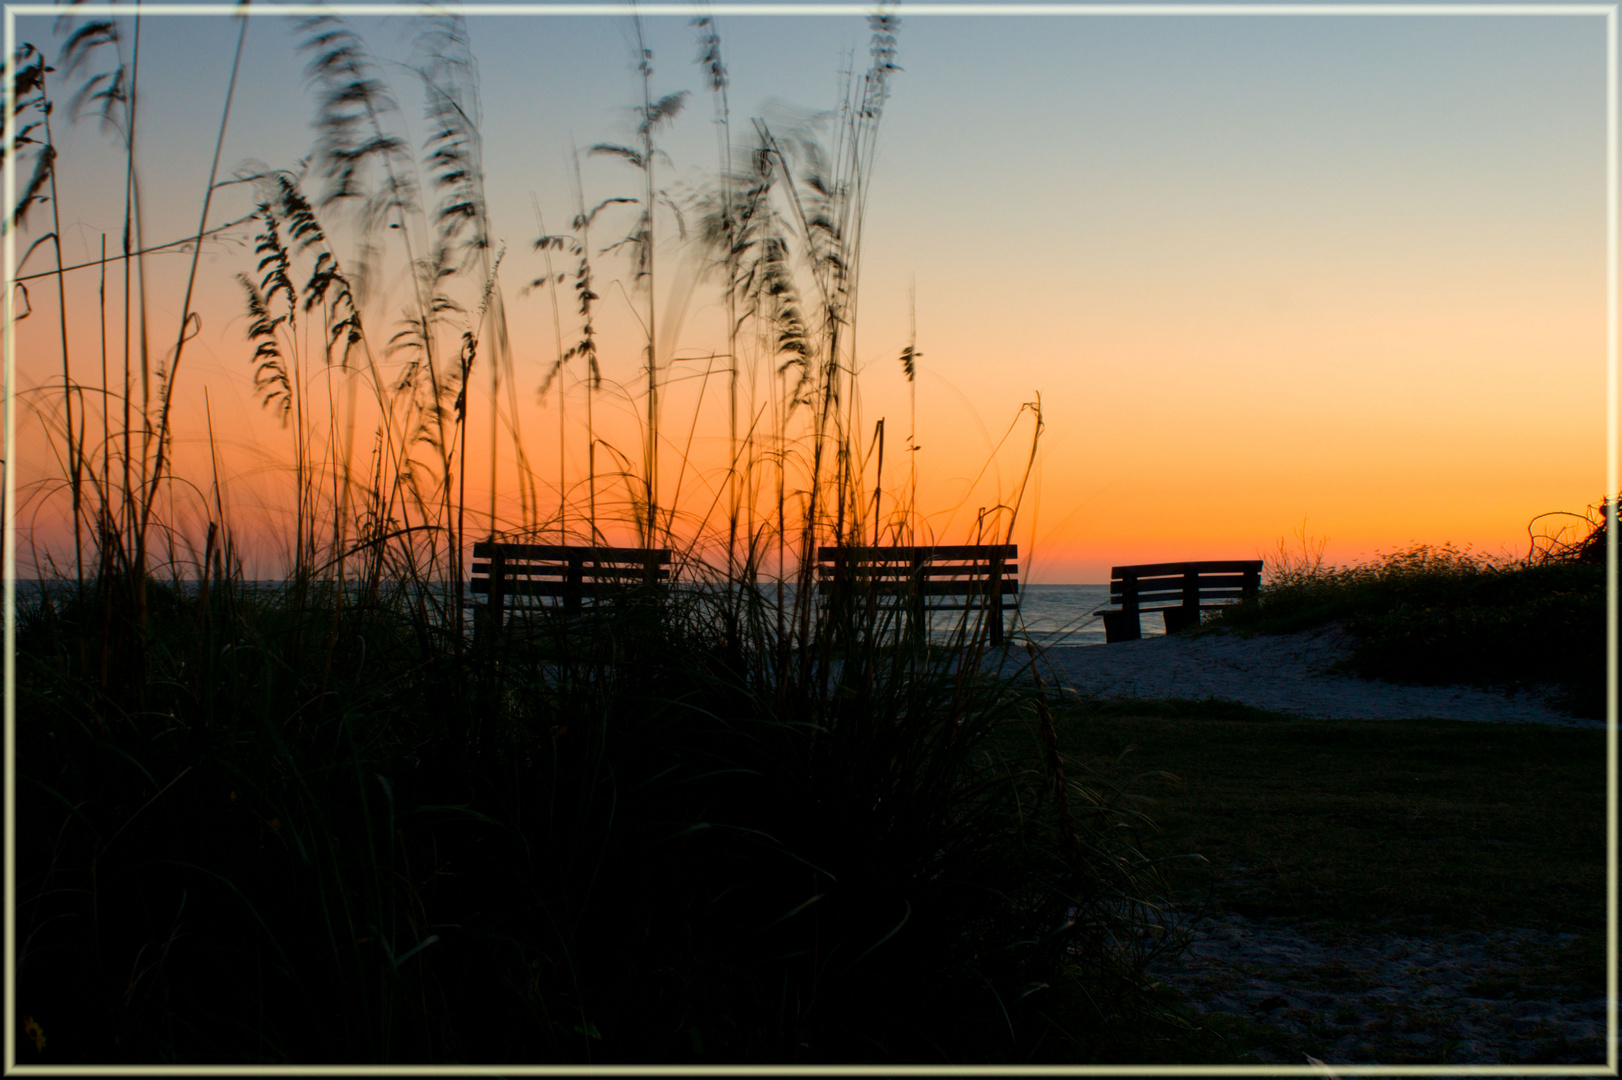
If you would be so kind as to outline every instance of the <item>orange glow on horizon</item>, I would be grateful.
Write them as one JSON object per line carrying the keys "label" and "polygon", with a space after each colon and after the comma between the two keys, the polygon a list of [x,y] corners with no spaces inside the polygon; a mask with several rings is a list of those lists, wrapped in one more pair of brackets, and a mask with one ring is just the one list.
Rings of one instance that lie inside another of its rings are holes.
{"label": "orange glow on horizon", "polygon": [[[886,112],[862,230],[858,316],[844,331],[858,391],[834,419],[848,425],[865,540],[877,495],[882,535],[961,543],[995,536],[1021,545],[1021,567],[1035,583],[1101,582],[1114,564],[1268,555],[1302,528],[1338,564],[1423,542],[1522,555],[1533,515],[1584,508],[1604,495],[1606,316],[1601,52],[1531,32],[1370,23],[1351,44],[1286,19],[1221,31],[1265,61],[1241,75],[1224,51],[1145,24],[1076,27],[1076,48],[1147,59],[1084,75],[1085,65],[1009,67],[975,93],[1025,95],[1000,112],[963,101],[960,26],[921,19],[902,36],[905,73]],[[471,273],[456,277],[436,348],[448,373],[468,325],[499,309],[510,344],[504,369],[492,316],[480,322],[456,474],[468,541],[494,533],[582,537],[593,493],[607,542],[635,542],[642,486],[644,384],[641,279],[617,240],[635,225],[628,209],[610,203],[592,241],[603,386],[591,394],[593,444],[579,358],[542,394],[560,355],[582,336],[572,256],[536,250],[535,235],[564,230],[575,211],[574,174],[559,115],[527,121],[489,94],[487,163],[492,240],[504,253],[488,299]],[[173,480],[160,487],[158,557],[186,561],[222,504],[252,577],[285,572],[298,505],[293,426],[262,406],[239,274],[260,274],[252,221],[205,244],[192,303],[202,322],[186,345],[173,404]],[[728,526],[730,317],[714,259],[695,242],[696,194],[716,169],[711,107],[697,95],[669,129],[668,204],[654,227],[661,405],[658,492],[674,540],[715,554]],[[363,232],[340,204],[320,210],[334,250],[351,270],[374,245],[362,310],[368,350],[346,372],[325,365],[319,311],[302,313],[300,366],[306,470],[347,500],[343,530],[321,517],[322,542],[352,535],[369,477],[400,465],[404,406],[390,396],[412,360],[397,344],[412,310],[413,269],[435,234],[425,213],[408,230]],[[72,561],[56,283],[29,280],[28,315],[17,324],[20,563],[24,576]],[[765,331],[752,323],[739,338],[738,430],[755,494],[740,516],[767,537],[776,519],[779,462],[792,529],[816,447],[807,406],[781,420],[793,377]],[[225,62],[209,53],[199,74],[153,76],[144,228],[153,244],[193,233],[209,157]],[[110,260],[104,304],[95,265],[67,275],[67,338],[90,474],[100,477],[105,403],[115,487],[125,347],[139,417],[142,315],[133,307],[126,344],[122,266]],[[122,165],[112,139],[63,121],[63,261],[91,263],[120,236]],[[292,46],[254,77],[275,88],[233,120],[225,160],[292,165],[309,137]],[[174,352],[191,249],[175,246],[146,259],[146,396],[154,411]],[[586,142],[625,138],[625,72],[599,64],[588,87],[567,90]],[[623,161],[582,156],[583,202],[629,197],[638,181]],[[670,19],[657,46],[672,89],[698,84],[672,57],[690,52],[688,28]],[[249,184],[218,187],[210,222],[249,216],[261,195]],[[475,23],[494,56],[486,82],[503,85],[523,74],[494,24]],[[419,498],[437,506],[438,450],[420,439],[411,450]],[[1402,111],[1367,103],[1374,69],[1407,95]],[[48,207],[19,231],[20,252],[47,232]],[[921,359],[910,385],[897,358],[914,337]],[[814,324],[814,288],[797,262],[805,319]],[[53,255],[41,244],[21,272],[47,270]],[[1038,402],[1044,428],[1025,484]],[[403,529],[418,512],[390,504]]]}

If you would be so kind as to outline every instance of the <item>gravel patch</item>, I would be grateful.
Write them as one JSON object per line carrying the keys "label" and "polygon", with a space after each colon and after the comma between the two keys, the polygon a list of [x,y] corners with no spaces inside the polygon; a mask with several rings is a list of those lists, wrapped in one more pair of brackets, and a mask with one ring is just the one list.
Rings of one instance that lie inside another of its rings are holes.
{"label": "gravel patch", "polygon": [[1471,687],[1403,685],[1331,673],[1330,666],[1350,656],[1351,641],[1339,627],[1327,627],[1286,635],[1242,635],[1234,632],[1158,637],[1107,645],[1053,647],[1045,655],[1061,685],[1085,697],[1137,699],[1218,699],[1302,717],[1348,719],[1443,719],[1542,724],[1572,727],[1605,727],[1604,721],[1577,718],[1551,707],[1547,694],[1524,692],[1515,694]]}
{"label": "gravel patch", "polygon": [[1181,992],[1196,1012],[1236,1014],[1285,1033],[1325,1064],[1358,1065],[1425,1062],[1439,1064],[1604,1064],[1607,999],[1583,997],[1576,986],[1522,986],[1521,971],[1570,943],[1576,936],[1522,928],[1416,937],[1397,934],[1350,937],[1335,945],[1318,940],[1299,928],[1277,921],[1222,914],[1198,921],[1189,948],[1178,957],[1153,963],[1150,973]]}

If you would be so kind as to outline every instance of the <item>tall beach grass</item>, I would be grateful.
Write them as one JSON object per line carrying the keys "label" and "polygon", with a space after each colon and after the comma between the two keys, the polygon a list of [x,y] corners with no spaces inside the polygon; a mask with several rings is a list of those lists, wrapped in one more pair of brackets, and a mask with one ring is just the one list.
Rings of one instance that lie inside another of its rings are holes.
{"label": "tall beach grass", "polygon": [[[550,371],[587,388],[587,480],[552,492],[527,464],[501,274],[485,201],[477,69],[462,21],[448,14],[419,23],[412,66],[427,106],[427,141],[409,143],[394,92],[361,36],[334,16],[296,26],[316,111],[317,146],[301,168],[249,167],[203,191],[196,244],[218,230],[209,203],[224,182],[253,189],[252,258],[239,277],[248,318],[242,377],[285,425],[294,497],[283,582],[247,581],[244,532],[212,431],[209,476],[174,475],[174,398],[198,312],[156,310],[145,285],[138,143],[140,18],[71,18],[56,51],[74,114],[98,116],[123,153],[124,220],[98,294],[103,379],[62,341],[61,395],[38,410],[65,465],[61,485],[25,493],[34,507],[66,491],[75,547],[18,615],[18,1000],[23,1061],[45,1063],[1106,1061],[1147,1055],[1145,1032],[1176,1030],[1145,994],[1144,963],[1180,940],[1133,836],[1150,825],[1117,788],[1067,778],[1041,686],[988,654],[982,612],[963,612],[941,638],[860,588],[830,604],[816,590],[816,548],[841,543],[925,541],[906,485],[889,488],[860,414],[855,357],[861,236],[883,108],[898,72],[896,16],[872,16],[868,65],[833,111],[791,131],[757,120],[747,143],[734,143],[717,25],[696,26],[720,124],[720,176],[690,207],[727,309],[728,463],[707,504],[659,402],[670,358],[660,354],[653,275],[663,230],[655,137],[684,99],[654,92],[653,55],[640,45],[637,143],[593,146],[631,168],[635,194],[587,197],[567,230],[534,243],[566,257],[527,290],[578,316]],[[471,633],[465,576],[471,538],[599,543],[614,534],[675,549],[678,587],[628,594],[576,617],[540,606]],[[593,322],[601,281],[618,272],[645,308],[641,453],[601,440],[589,417],[606,345]],[[55,179],[45,52],[25,46],[10,67],[32,180],[8,221],[20,230]],[[517,521],[469,504],[468,440],[510,438],[517,474],[489,480],[519,494]],[[1023,486],[958,541],[1009,542]],[[404,315],[388,323],[378,285],[392,267],[407,282]],[[214,145],[232,122],[227,95]]]}

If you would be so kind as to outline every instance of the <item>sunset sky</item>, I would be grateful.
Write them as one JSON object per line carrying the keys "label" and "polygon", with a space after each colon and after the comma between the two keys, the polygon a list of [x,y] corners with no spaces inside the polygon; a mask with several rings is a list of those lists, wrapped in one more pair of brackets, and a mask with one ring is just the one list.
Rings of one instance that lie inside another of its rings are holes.
{"label": "sunset sky", "polygon": [[[1045,426],[1016,537],[1034,582],[1101,582],[1112,564],[1200,558],[1254,558],[1303,528],[1341,562],[1424,541],[1524,554],[1529,518],[1598,501],[1605,485],[1605,20],[1598,16],[912,16],[900,7],[899,73],[883,119],[864,228],[857,347],[864,432],[886,419],[886,487],[900,479],[910,400],[900,363],[916,296],[918,497],[939,538],[963,543],[980,508],[1012,497],[1032,438],[1028,403],[1040,399]],[[639,94],[628,18],[513,15],[469,20],[481,87],[485,173],[517,379],[518,427],[547,499],[557,499],[558,404],[536,393],[558,353],[550,296],[524,287],[546,269],[532,241],[567,224],[575,206],[572,148],[630,141]],[[204,388],[239,527],[287,513],[288,435],[255,398],[239,274],[255,270],[249,227],[205,248],[194,306],[203,321],[178,377],[175,471],[201,487],[209,477]],[[149,244],[194,233],[237,35],[237,20],[188,16],[143,19],[139,164]],[[672,213],[658,219],[666,438],[693,443],[685,498],[708,501],[726,448],[723,305],[700,277]],[[717,8],[737,143],[758,115],[776,125],[839,102],[842,68],[866,66],[868,30],[863,17],[732,16]],[[221,160],[223,178],[254,162],[293,170],[312,147],[312,111],[290,18],[254,18]],[[688,18],[647,17],[654,94],[693,91],[662,143],[657,178],[676,204],[716,172],[715,116]],[[118,251],[122,158],[92,117],[73,124],[58,86],[64,258],[73,264]],[[629,315],[630,263],[612,252],[597,258],[605,378],[624,385],[601,401],[603,435],[635,457],[641,362]],[[19,405],[23,525],[37,546],[61,552],[61,502],[30,486],[61,476],[38,414]],[[49,381],[61,379],[54,284],[36,281],[18,337],[23,400],[55,416]],[[411,84],[411,19],[355,17],[395,91],[402,130],[421,146],[421,95]],[[99,381],[97,270],[77,270],[67,293],[76,376]],[[168,253],[148,261],[154,349],[172,349],[189,255]],[[640,179],[625,164],[595,156],[581,163],[586,202],[636,193]],[[396,269],[366,317],[385,341],[401,315]],[[568,475],[584,471],[579,384],[569,381]],[[222,187],[208,218],[217,225],[252,210],[250,190]],[[17,18],[18,38],[57,54],[51,19]],[[471,424],[487,433],[488,378],[475,372]],[[488,435],[470,438],[469,477],[489,476]],[[579,336],[567,285],[557,295],[565,344]],[[18,251],[50,229],[49,206],[30,215]],[[497,477],[514,477],[511,442],[501,436]],[[41,246],[19,272],[49,269],[53,255]],[[630,221],[605,212],[601,247]],[[253,556],[274,572],[273,542]]]}

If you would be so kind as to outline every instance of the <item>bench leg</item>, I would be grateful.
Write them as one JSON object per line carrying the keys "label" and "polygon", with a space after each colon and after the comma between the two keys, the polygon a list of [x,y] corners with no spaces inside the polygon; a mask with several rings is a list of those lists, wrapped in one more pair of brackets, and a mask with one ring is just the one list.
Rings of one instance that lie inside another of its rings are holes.
{"label": "bench leg", "polygon": [[992,568],[988,584],[989,588],[988,605],[990,612],[990,625],[989,629],[991,646],[998,647],[1002,646],[1004,633],[1003,618],[1002,585],[1003,559],[999,556],[993,559]]}
{"label": "bench leg", "polygon": [[564,582],[563,597],[563,605],[565,613],[571,615],[576,614],[582,609],[582,600],[584,573],[584,555],[572,553],[567,556],[563,577]]}
{"label": "bench leg", "polygon": [[1139,622],[1139,613],[1136,611],[1102,612],[1107,644],[1141,639],[1141,628]]}
{"label": "bench leg", "polygon": [[1199,611],[1196,607],[1192,612],[1185,608],[1165,608],[1163,612],[1166,634],[1171,635],[1199,624]]}
{"label": "bench leg", "polygon": [[504,616],[506,585],[505,580],[505,553],[498,548],[492,555],[489,576],[490,582],[488,600],[489,618],[493,626],[493,632],[499,633],[504,623]]}

